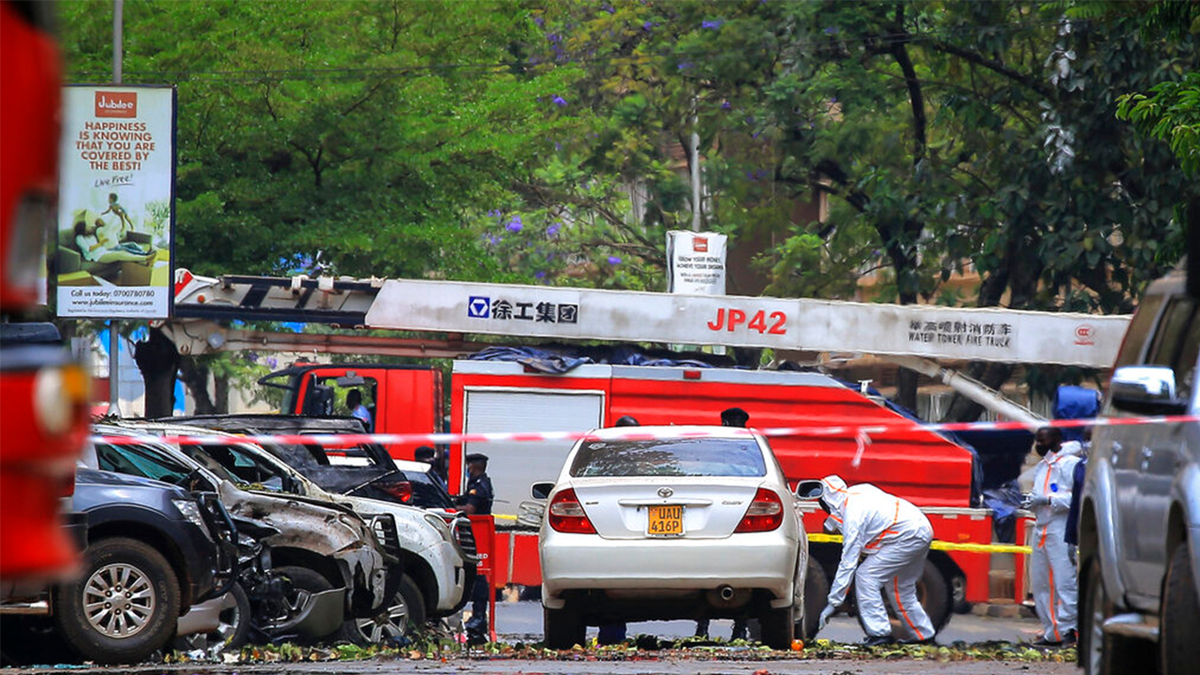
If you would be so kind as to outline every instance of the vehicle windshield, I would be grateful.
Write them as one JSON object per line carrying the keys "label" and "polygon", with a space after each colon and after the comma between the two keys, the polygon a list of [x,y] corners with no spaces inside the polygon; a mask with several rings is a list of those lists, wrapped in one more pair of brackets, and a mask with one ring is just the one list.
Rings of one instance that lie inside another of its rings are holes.
{"label": "vehicle windshield", "polygon": [[285,491],[286,483],[283,474],[275,467],[252,455],[244,449],[236,445],[182,445],[181,450],[194,460],[207,467],[221,478],[242,487],[259,488],[274,492]]}
{"label": "vehicle windshield", "polygon": [[574,477],[667,476],[766,476],[766,466],[763,453],[754,439],[703,439],[605,440],[585,441],[575,457],[570,469],[570,475]]}
{"label": "vehicle windshield", "polygon": [[157,480],[175,485],[183,486],[192,473],[191,469],[164,456],[148,445],[95,443],[99,469]]}

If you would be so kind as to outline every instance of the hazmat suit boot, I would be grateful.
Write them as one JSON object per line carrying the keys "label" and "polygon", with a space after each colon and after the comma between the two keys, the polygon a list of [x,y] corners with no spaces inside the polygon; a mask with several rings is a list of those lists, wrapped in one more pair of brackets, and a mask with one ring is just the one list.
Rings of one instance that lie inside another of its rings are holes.
{"label": "hazmat suit boot", "polygon": [[895,642],[892,635],[890,633],[885,635],[870,635],[863,639],[862,645],[867,647],[882,646],[892,644]]}
{"label": "hazmat suit boot", "polygon": [[1032,589],[1037,613],[1043,625],[1042,644],[1059,645],[1068,641],[1077,629],[1077,573],[1065,536],[1075,464],[1079,462],[1080,444],[1068,441],[1062,444],[1058,451],[1049,453],[1039,462],[1035,475],[1032,495],[1040,501],[1033,509],[1036,516],[1030,560]]}

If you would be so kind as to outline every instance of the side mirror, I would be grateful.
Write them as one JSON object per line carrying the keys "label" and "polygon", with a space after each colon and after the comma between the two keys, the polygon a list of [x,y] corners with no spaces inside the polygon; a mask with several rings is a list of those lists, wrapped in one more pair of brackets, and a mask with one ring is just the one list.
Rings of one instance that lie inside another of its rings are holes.
{"label": "side mirror", "polygon": [[1176,385],[1174,372],[1170,367],[1137,365],[1118,368],[1114,373],[1111,383],[1109,395],[1114,408],[1126,412],[1145,415],[1172,415],[1186,412],[1188,402],[1176,398]]}
{"label": "side mirror", "polygon": [[518,506],[518,513],[517,520],[518,524],[534,528],[540,527],[546,507],[545,503],[532,501],[521,501]]}
{"label": "side mirror", "polygon": [[795,493],[798,498],[804,500],[815,500],[820,498],[824,492],[824,484],[819,480],[807,480],[805,481],[800,481],[797,485]]}
{"label": "side mirror", "polygon": [[550,482],[540,482],[532,485],[531,490],[531,496],[535,499],[544,500],[548,498],[554,487],[554,483]]}

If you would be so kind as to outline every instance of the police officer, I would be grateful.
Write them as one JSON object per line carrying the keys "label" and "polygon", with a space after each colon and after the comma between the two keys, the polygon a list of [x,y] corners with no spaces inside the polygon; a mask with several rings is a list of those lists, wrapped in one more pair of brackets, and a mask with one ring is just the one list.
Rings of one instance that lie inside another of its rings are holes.
{"label": "police officer", "polygon": [[[473,453],[466,456],[466,462],[469,475],[466,494],[460,500],[461,509],[469,515],[491,515],[494,495],[492,483],[486,472],[489,457],[481,453]],[[488,620],[487,614],[489,595],[492,591],[490,580],[481,576],[476,578],[472,591],[472,617],[466,624],[469,642],[473,644],[482,644],[487,642],[489,637]]]}

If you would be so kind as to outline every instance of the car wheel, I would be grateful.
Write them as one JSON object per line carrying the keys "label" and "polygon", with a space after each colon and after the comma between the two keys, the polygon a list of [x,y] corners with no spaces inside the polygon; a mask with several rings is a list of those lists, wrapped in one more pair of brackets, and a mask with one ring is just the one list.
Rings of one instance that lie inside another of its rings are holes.
{"label": "car wheel", "polygon": [[[305,567],[295,566],[284,566],[275,569],[278,573],[288,578],[292,584],[292,589],[285,599],[288,615],[279,619],[289,619],[302,609],[305,604],[313,594],[330,590],[334,587],[324,576],[315,571]],[[309,643],[313,640],[297,639],[298,642]],[[270,629],[263,632],[270,634]],[[329,636],[317,636],[323,638]]]}
{"label": "car wheel", "polygon": [[420,589],[412,579],[404,574],[392,602],[377,616],[349,620],[344,624],[342,634],[344,639],[363,646],[388,641],[408,635],[425,624],[426,618],[425,603]]}
{"label": "car wheel", "polygon": [[795,606],[790,606],[782,609],[769,609],[759,616],[761,630],[762,642],[770,648],[778,650],[790,650],[794,638],[795,616]]}
{"label": "car wheel", "polygon": [[1160,662],[1163,675],[1178,675],[1184,673],[1193,673],[1200,662],[1200,615],[1200,598],[1192,571],[1190,556],[1187,541],[1178,544],[1170,558],[1161,602],[1160,639]]}
{"label": "car wheel", "polygon": [[160,553],[146,544],[132,539],[116,537],[94,542],[85,550],[83,572],[76,580],[59,586],[55,592],[55,621],[67,643],[86,659],[103,664],[133,663],[143,660],[165,645],[175,631],[181,604],[179,585],[174,570]]}
{"label": "car wheel", "polygon": [[[953,614],[953,592],[945,577],[934,563],[926,559],[923,573],[916,586],[918,599],[934,627],[936,633],[940,633],[949,622]],[[890,604],[885,602],[893,635],[907,634],[900,626],[900,621]],[[861,613],[856,613],[859,624],[865,630]]]}
{"label": "car wheel", "polygon": [[1115,607],[1104,586],[1099,560],[1091,563],[1080,611],[1080,642],[1078,648],[1078,659],[1086,675],[1115,675],[1119,673],[1140,672],[1145,669],[1145,664],[1154,662],[1154,656],[1150,648],[1153,644],[1147,641],[1122,638],[1114,635],[1105,635],[1102,628],[1104,622],[1116,613]]}
{"label": "car wheel", "polygon": [[820,614],[826,604],[829,592],[829,583],[828,578],[820,564],[810,556],[808,563],[808,569],[804,589],[804,615],[797,625],[798,636],[805,640],[809,640],[816,636]]}
{"label": "car wheel", "polygon": [[586,627],[579,613],[568,603],[563,609],[559,610],[544,608],[544,636],[546,647],[553,649],[569,649],[577,645],[583,645],[585,641]]}
{"label": "car wheel", "polygon": [[234,600],[234,605],[221,611],[219,615],[220,624],[216,630],[205,635],[210,643],[223,643],[227,649],[237,649],[247,643],[250,628],[251,606],[247,595],[240,583],[234,583],[230,588],[230,592]]}

